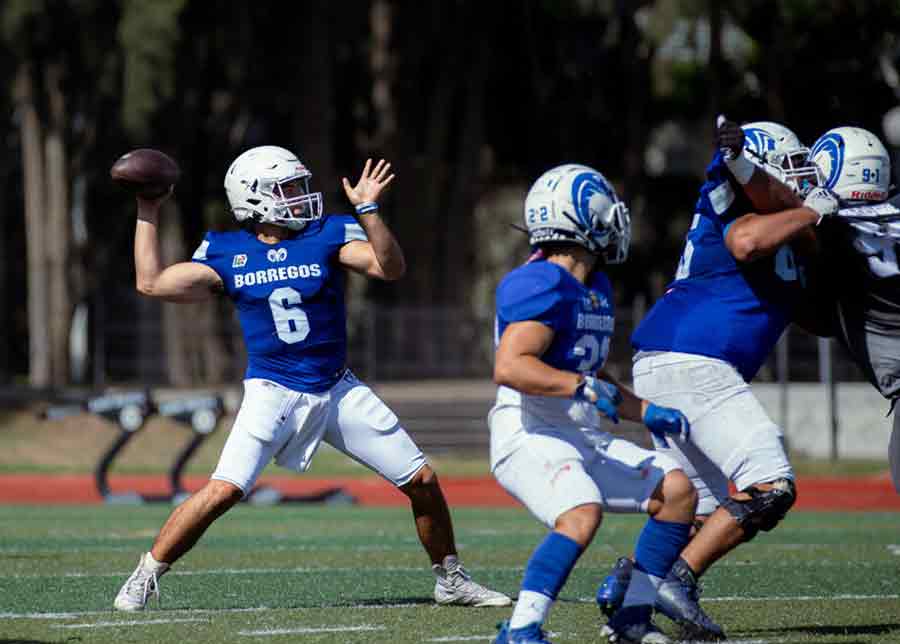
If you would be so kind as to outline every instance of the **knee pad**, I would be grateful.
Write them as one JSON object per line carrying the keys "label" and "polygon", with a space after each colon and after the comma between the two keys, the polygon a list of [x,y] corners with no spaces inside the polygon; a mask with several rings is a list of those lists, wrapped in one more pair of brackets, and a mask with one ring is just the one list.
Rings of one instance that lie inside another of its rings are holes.
{"label": "knee pad", "polygon": [[745,541],[749,541],[755,537],[759,530],[770,531],[783,519],[796,500],[796,491],[794,481],[790,479],[778,479],[772,482],[772,490],[760,490],[752,486],[741,491],[752,497],[747,500],[737,500],[729,497],[722,503],[722,507],[726,509],[743,529],[745,533]]}

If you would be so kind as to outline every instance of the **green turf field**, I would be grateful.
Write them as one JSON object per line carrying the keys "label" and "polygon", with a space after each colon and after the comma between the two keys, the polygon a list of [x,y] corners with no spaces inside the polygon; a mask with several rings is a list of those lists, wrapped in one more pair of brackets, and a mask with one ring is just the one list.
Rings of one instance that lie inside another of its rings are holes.
{"label": "green turf field", "polygon": [[[110,609],[114,595],[166,515],[169,507],[5,507],[0,508],[0,642],[372,642],[401,644],[427,642],[487,642],[510,608],[472,609],[434,606],[430,599],[433,581],[406,510],[287,506],[268,508],[241,506],[215,524],[199,546],[162,579],[163,605],[141,614],[117,614]],[[732,640],[746,643],[832,642],[837,643],[900,642],[900,544],[900,514],[810,514],[794,514],[777,532],[746,545],[707,575],[704,597],[708,611],[725,626]],[[523,564],[544,531],[523,510],[456,510],[454,514],[462,558],[479,581],[511,594],[516,592]],[[592,599],[595,587],[619,553],[627,552],[641,523],[640,517],[610,517],[570,578],[548,625],[555,643],[597,642],[600,619]],[[660,618],[660,625],[674,635],[671,624]]]}

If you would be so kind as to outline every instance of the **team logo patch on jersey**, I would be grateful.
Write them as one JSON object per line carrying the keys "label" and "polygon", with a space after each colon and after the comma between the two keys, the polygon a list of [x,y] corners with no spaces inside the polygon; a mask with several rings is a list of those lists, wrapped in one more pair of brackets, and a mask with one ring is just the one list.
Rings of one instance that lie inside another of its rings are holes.
{"label": "team logo patch on jersey", "polygon": [[605,296],[594,291],[589,291],[589,296],[583,299],[583,304],[584,308],[588,309],[609,308],[609,304],[608,300]]}
{"label": "team logo patch on jersey", "polygon": [[284,248],[280,248],[276,249],[270,249],[267,253],[267,259],[271,262],[279,262],[284,261],[287,257],[287,250]]}
{"label": "team logo patch on jersey", "polygon": [[247,254],[238,254],[233,256],[232,268],[239,268],[244,267],[247,263]]}

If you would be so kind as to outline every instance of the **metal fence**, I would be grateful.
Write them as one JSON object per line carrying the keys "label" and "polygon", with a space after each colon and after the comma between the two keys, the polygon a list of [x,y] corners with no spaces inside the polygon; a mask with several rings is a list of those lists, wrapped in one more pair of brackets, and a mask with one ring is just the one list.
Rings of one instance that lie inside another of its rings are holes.
{"label": "metal fence", "polygon": [[[234,308],[228,303],[213,304],[214,310],[184,309],[182,305],[164,305],[128,294],[115,299],[119,308],[115,311],[96,303],[93,312],[90,368],[83,383],[96,387],[137,382],[151,387],[184,384],[171,381],[172,360],[186,361],[191,385],[208,386],[239,383],[247,360]],[[363,378],[370,381],[414,380],[444,378],[490,378],[493,361],[493,319],[459,308],[379,305],[368,301],[357,301],[348,310],[348,364]],[[864,380],[861,372],[841,350],[798,329],[790,328],[758,374],[757,381],[843,382]],[[616,327],[608,368],[616,375],[630,381],[631,350],[629,340],[635,320],[643,316],[643,309],[622,307],[617,312]],[[164,306],[174,307],[182,323],[177,325],[177,343],[166,342]],[[212,360],[219,362],[214,370],[203,364]]]}

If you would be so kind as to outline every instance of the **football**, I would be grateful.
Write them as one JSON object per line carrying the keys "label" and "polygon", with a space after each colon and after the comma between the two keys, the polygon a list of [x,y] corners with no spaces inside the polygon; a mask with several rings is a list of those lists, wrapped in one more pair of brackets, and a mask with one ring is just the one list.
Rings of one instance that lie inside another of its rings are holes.
{"label": "football", "polygon": [[113,165],[110,170],[111,179],[118,185],[139,197],[151,199],[163,195],[178,181],[180,174],[180,169],[176,161],[161,151],[147,148],[141,148],[129,152],[120,157]]}

